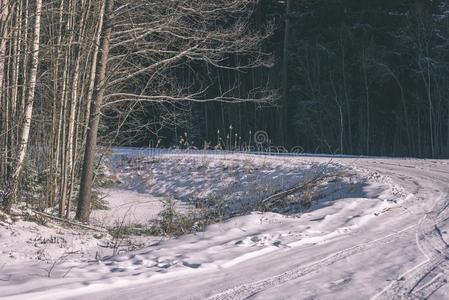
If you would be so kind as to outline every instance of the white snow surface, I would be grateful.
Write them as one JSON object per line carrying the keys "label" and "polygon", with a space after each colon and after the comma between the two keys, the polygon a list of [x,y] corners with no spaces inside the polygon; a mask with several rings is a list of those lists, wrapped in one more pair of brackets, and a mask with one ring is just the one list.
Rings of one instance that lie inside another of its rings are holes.
{"label": "white snow surface", "polygon": [[205,231],[174,238],[141,237],[142,249],[111,257],[101,245],[110,241],[110,237],[86,230],[68,229],[58,225],[44,226],[18,219],[14,224],[0,223],[0,299],[281,299],[448,299],[449,259],[449,161],[408,159],[320,157],[270,157],[238,154],[232,155],[166,155],[162,157],[143,158],[130,164],[125,157],[114,158],[108,175],[116,184],[103,190],[111,210],[93,212],[92,224],[109,226],[120,220],[135,224],[145,224],[163,208],[160,200],[168,196],[175,198],[179,209],[187,212],[192,209],[189,201],[211,197],[221,197],[237,210],[276,191],[291,187],[310,173],[317,164],[342,171],[340,181],[328,183],[319,199],[309,208],[300,213],[286,215],[268,212],[264,213],[254,211],[207,227]]}

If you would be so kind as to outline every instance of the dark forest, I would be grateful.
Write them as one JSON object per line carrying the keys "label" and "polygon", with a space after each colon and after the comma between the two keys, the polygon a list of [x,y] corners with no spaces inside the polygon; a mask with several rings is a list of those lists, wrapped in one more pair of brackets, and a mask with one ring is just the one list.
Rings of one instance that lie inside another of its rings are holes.
{"label": "dark forest", "polygon": [[[147,105],[132,114],[117,141],[126,145],[156,145],[158,140],[165,146],[175,146],[187,133],[192,143],[202,149],[204,140],[215,146],[227,138],[249,142],[251,133],[261,129],[268,133],[272,144],[290,149],[296,145],[308,152],[393,156],[448,157],[449,153],[448,49],[449,43],[448,5],[443,1],[292,1],[275,1],[265,0],[259,2],[253,16],[252,26],[256,28],[273,24],[273,34],[263,42],[263,51],[273,56],[273,65],[268,68],[236,71],[199,68],[179,76],[185,83],[205,76],[214,83],[211,94],[219,94],[225,89],[239,96],[261,86],[278,90],[276,103],[196,103],[180,104],[170,112],[179,116],[176,123],[163,123],[165,118],[158,107]],[[245,56],[232,56],[230,60],[244,60]]]}

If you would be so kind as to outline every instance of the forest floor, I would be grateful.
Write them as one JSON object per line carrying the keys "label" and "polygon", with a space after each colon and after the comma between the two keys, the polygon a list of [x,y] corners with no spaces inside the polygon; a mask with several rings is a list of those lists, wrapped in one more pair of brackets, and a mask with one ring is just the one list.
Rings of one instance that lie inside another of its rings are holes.
{"label": "forest floor", "polygon": [[[101,189],[107,209],[94,210],[90,224],[99,230],[84,229],[40,217],[32,212],[16,208],[11,219],[0,215],[0,299],[160,299],[447,299],[449,288],[449,161],[407,159],[320,157],[273,157],[237,154],[219,155],[198,154],[180,155],[168,154],[155,157],[124,155],[108,158],[107,185]],[[168,236],[170,230],[191,232],[174,238]],[[271,196],[288,190],[296,191],[277,200]],[[209,216],[207,224],[201,223],[202,219],[186,220],[190,216]]]}

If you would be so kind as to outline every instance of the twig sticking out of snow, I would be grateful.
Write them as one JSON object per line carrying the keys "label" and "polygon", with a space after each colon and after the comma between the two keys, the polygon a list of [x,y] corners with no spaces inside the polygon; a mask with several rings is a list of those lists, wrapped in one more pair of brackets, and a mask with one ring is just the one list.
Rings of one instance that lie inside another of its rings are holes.
{"label": "twig sticking out of snow", "polygon": [[0,212],[0,224],[3,223],[10,224],[8,225],[12,224],[12,220],[10,216],[7,214],[1,211]]}

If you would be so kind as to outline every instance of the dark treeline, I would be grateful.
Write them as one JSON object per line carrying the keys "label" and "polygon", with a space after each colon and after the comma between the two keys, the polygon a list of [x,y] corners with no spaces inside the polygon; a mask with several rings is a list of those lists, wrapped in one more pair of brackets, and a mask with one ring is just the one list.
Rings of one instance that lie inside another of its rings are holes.
{"label": "dark treeline", "polygon": [[[170,125],[161,121],[160,116],[166,116],[152,106],[141,110],[125,126],[127,134],[117,140],[126,144],[139,145],[156,144],[158,139],[165,145],[174,145],[187,134],[192,143],[201,148],[204,140],[213,145],[228,138],[246,141],[251,140],[250,133],[263,129],[269,134],[272,144],[288,147],[300,146],[309,152],[324,152],[356,154],[431,157],[449,157],[449,76],[447,63],[449,58],[448,6],[444,1],[404,0],[326,0],[304,1],[294,0],[286,1],[264,0],[259,2],[253,16],[252,27],[265,26],[269,23],[274,23],[274,33],[264,44],[264,51],[273,54],[275,64],[269,71],[256,69],[236,73],[221,69],[196,69],[192,78],[183,78],[187,82],[193,82],[203,75],[213,78],[215,92],[220,93],[224,89],[232,89],[233,93],[246,93],[254,87],[266,86],[280,90],[277,105],[246,103],[191,103],[180,105],[171,111],[179,116],[176,122],[170,117]],[[229,57],[229,60],[239,60],[245,57]],[[151,121],[142,126],[142,119]]]}

